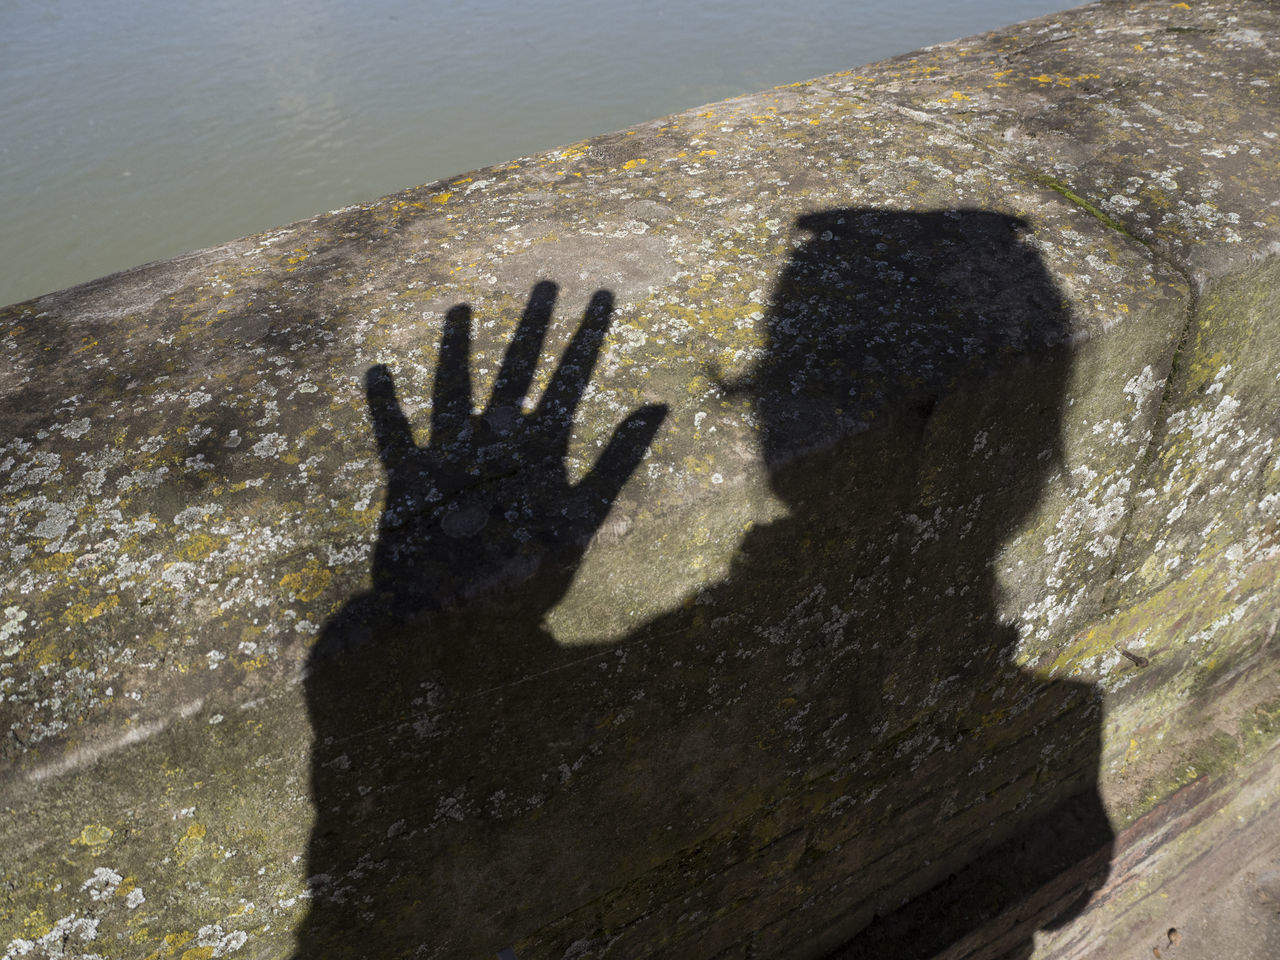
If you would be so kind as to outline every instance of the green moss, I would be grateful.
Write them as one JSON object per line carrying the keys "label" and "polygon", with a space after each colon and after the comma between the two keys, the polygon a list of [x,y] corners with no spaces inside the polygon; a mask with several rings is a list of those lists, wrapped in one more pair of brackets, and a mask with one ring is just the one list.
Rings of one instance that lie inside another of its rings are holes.
{"label": "green moss", "polygon": [[1132,233],[1127,227],[1113,218],[1089,201],[1072,190],[1064,183],[1054,178],[1041,174],[1032,176],[1036,182],[1056,192],[1104,224],[1109,228],[1139,242],[1144,242]]}

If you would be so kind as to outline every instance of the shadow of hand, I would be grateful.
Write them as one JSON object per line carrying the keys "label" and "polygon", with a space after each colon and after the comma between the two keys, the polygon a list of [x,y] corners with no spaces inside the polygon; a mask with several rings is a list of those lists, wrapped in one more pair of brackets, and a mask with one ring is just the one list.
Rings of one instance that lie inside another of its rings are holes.
{"label": "shadow of hand", "polygon": [[565,466],[574,420],[612,316],[612,296],[598,290],[535,408],[525,414],[521,406],[531,385],[556,298],[557,286],[543,281],[534,288],[483,413],[473,414],[469,365],[471,313],[466,305],[456,306],[447,314],[433,391],[430,442],[418,447],[396,396],[392,375],[384,365],[374,366],[366,375],[367,399],[381,460],[387,473],[387,497],[373,563],[374,594],[396,620],[451,607],[500,586],[536,583],[526,599],[540,618],[565,594],[588,544],[666,417],[665,405],[645,406],[622,421],[590,472],[577,485],[570,482]]}

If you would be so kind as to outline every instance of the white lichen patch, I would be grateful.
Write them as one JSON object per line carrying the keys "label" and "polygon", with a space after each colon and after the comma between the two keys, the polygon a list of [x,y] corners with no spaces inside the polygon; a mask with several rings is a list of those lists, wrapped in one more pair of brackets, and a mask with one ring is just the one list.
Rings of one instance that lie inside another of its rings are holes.
{"label": "white lichen patch", "polygon": [[0,648],[5,656],[12,656],[18,653],[22,646],[22,642],[18,636],[25,628],[24,623],[28,618],[28,612],[16,606],[6,606],[3,612],[3,620],[0,624]]}
{"label": "white lichen patch", "polygon": [[284,452],[288,449],[288,441],[281,435],[277,433],[270,433],[251,447],[253,454],[258,457],[265,458],[275,457]]}
{"label": "white lichen patch", "polygon": [[94,875],[82,884],[81,890],[88,892],[92,900],[101,901],[109,899],[115,892],[123,880],[122,875],[109,868],[97,866],[94,870]]}
{"label": "white lichen patch", "polygon": [[97,940],[99,920],[72,913],[57,920],[48,932],[34,939],[15,938],[9,941],[0,960],[15,960],[20,957],[32,960],[103,960],[100,954],[86,951],[84,946]]}
{"label": "white lichen patch", "polygon": [[248,941],[248,934],[242,930],[235,930],[225,931],[222,924],[210,924],[200,928],[196,937],[196,942],[199,947],[212,948],[211,957],[221,957],[226,956],[240,949]]}

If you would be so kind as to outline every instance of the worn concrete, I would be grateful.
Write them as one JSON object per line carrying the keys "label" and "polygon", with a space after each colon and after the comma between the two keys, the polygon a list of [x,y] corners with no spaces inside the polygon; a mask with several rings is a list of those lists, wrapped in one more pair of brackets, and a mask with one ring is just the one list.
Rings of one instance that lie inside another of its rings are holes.
{"label": "worn concrete", "polygon": [[1166,901],[1218,883],[1231,860],[1209,854],[1274,820],[1280,483],[1276,446],[1280,13],[1254,3],[1103,3],[814,81],[709,106],[44,297],[0,311],[5,436],[0,437],[0,944],[6,957],[481,957],[508,946],[527,957],[1123,956],[1173,926]]}

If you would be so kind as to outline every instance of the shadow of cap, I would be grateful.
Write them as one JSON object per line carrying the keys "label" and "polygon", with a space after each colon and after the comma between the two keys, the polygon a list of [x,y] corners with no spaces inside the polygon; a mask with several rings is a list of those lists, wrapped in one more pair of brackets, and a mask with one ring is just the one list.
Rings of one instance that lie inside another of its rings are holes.
{"label": "shadow of cap", "polygon": [[[943,397],[981,381],[998,391],[1000,370],[1046,353],[1068,340],[1069,326],[1062,299],[1029,239],[1028,224],[1020,218],[983,210],[907,212],[851,208],[826,211],[798,218],[796,228],[809,236],[800,244],[780,277],[764,322],[765,358],[748,381],[732,385],[733,392],[753,391],[766,462],[772,467],[913,413],[927,415]],[[1056,434],[1057,422],[1048,422],[1042,428]]]}

